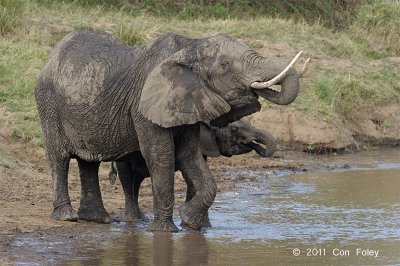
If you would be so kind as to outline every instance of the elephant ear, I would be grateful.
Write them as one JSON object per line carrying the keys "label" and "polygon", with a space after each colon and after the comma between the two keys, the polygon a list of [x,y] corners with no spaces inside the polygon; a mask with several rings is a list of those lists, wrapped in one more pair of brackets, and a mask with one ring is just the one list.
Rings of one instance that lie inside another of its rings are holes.
{"label": "elephant ear", "polygon": [[189,51],[183,49],[172,55],[163,61],[153,69],[147,78],[142,91],[139,104],[139,110],[144,117],[150,120],[154,123],[166,128],[188,124],[193,124],[200,121],[204,122],[208,122],[222,115],[230,110],[230,106],[224,99],[214,92],[210,90],[204,82],[200,79],[199,74],[194,72],[192,62]]}
{"label": "elephant ear", "polygon": [[201,123],[200,126],[200,145],[202,154],[208,157],[217,157],[221,155],[216,142],[215,139],[216,138],[215,134],[209,126],[205,124]]}

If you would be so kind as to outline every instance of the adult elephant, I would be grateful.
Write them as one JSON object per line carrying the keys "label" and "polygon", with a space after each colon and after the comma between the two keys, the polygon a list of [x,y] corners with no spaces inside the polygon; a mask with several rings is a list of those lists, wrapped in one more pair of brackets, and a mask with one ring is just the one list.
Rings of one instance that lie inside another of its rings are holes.
{"label": "adult elephant", "polygon": [[[212,127],[202,124],[200,126],[200,145],[203,156],[205,160],[209,157],[217,157],[221,155],[229,157],[233,155],[245,154],[253,150],[263,157],[272,156],[276,149],[276,141],[270,133],[256,128],[244,120],[240,120],[220,128]],[[145,178],[150,176],[146,163],[140,151],[135,151],[126,158],[112,163],[110,177],[114,179],[117,174],[122,185],[125,197],[125,221],[136,221],[145,217],[138,205],[138,198],[140,186],[142,182]],[[192,183],[187,182],[187,186],[186,202],[189,202],[194,196],[196,192]],[[211,227],[207,213],[204,226]],[[179,165],[176,165],[176,170],[179,170]]]}
{"label": "adult elephant", "polygon": [[[79,218],[98,221],[106,220],[108,216],[103,206],[98,181],[98,169],[101,161],[112,161],[140,150],[144,157],[152,178],[154,219],[148,230],[167,231],[178,231],[172,219],[174,196],[174,180],[175,161],[179,163],[183,175],[196,189],[195,196],[180,207],[180,215],[183,222],[199,229],[204,224],[207,211],[215,198],[217,187],[207,166],[202,157],[199,145],[199,121],[221,126],[259,110],[258,94],[276,104],[288,104],[295,100],[299,90],[299,75],[291,64],[280,58],[265,58],[247,46],[223,34],[201,39],[191,39],[173,34],[166,34],[139,49],[123,44],[110,34],[99,31],[80,31],[69,34],[57,44],[38,79],[35,94],[53,178],[54,200],[52,217],[57,220],[75,221]],[[71,158],[77,158],[82,186],[81,200],[78,214],[73,210],[68,193],[68,167]],[[282,85],[280,93],[268,88],[274,83]]]}

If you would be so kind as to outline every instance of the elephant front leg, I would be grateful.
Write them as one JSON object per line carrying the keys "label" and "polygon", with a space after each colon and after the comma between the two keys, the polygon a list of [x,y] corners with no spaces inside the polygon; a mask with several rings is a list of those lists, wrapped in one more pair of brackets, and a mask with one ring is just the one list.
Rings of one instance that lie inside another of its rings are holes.
{"label": "elephant front leg", "polygon": [[[190,202],[196,193],[195,187],[193,183],[187,178],[186,179],[186,175],[183,175],[184,178],[187,185],[187,189],[185,202]],[[202,228],[211,228],[212,226],[210,222],[209,217],[208,210],[202,224]],[[186,224],[182,222],[181,226],[186,226]],[[205,160],[206,162],[206,157]]]}
{"label": "elephant front leg", "polygon": [[153,199],[154,221],[148,228],[149,231],[163,231],[176,232],[179,231],[173,221],[174,189],[174,178],[175,166],[174,147],[172,133],[169,129],[162,128],[156,125],[152,124],[147,127],[147,131],[143,131],[137,130],[140,144],[140,149],[146,162],[146,164],[149,169],[152,183]]}
{"label": "elephant front leg", "polygon": [[208,214],[208,210],[215,198],[217,190],[217,187],[213,177],[209,169],[199,150],[193,158],[184,159],[179,161],[180,169],[185,179],[190,186],[194,186],[188,192],[187,196],[191,197],[190,201],[186,201],[184,205],[181,206],[179,210],[183,225],[196,230],[203,228],[211,227]]}
{"label": "elephant front leg", "polygon": [[88,162],[78,158],[77,160],[79,168],[81,184],[81,195],[80,206],[78,212],[79,218],[82,220],[92,221],[100,223],[110,223],[111,219],[104,207],[102,199],[101,194],[99,183],[98,173],[100,162]]}
{"label": "elephant front leg", "polygon": [[214,200],[217,191],[217,187],[213,177],[201,153],[199,138],[199,125],[193,125],[186,129],[180,138],[176,142],[177,163],[188,186],[187,197],[185,204],[180,207],[180,215],[182,220],[182,224],[191,228],[198,230],[202,228],[211,227],[208,214],[208,210]]}

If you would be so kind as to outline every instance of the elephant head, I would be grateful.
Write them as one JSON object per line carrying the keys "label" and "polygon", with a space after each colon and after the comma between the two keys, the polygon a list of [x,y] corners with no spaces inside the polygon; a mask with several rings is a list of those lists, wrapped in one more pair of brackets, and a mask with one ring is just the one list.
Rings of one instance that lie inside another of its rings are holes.
{"label": "elephant head", "polygon": [[[220,127],[257,111],[261,108],[258,98],[260,96],[276,104],[287,105],[294,101],[299,91],[299,74],[293,67],[301,52],[290,62],[280,58],[265,58],[247,46],[232,38],[223,34],[218,35],[203,39],[193,40],[186,39],[182,44],[180,49],[155,66],[148,76],[143,88],[139,104],[139,110],[146,118],[163,127],[170,127],[201,122],[209,123]],[[280,90],[273,89],[271,85],[281,85]]]}
{"label": "elephant head", "polygon": [[276,150],[276,142],[273,136],[269,133],[251,126],[251,124],[242,120],[239,120],[220,128],[214,127],[208,125],[202,124],[200,134],[201,132],[200,142],[203,155],[210,157],[224,156],[229,157],[236,155],[244,154],[254,150],[262,157],[271,157]]}

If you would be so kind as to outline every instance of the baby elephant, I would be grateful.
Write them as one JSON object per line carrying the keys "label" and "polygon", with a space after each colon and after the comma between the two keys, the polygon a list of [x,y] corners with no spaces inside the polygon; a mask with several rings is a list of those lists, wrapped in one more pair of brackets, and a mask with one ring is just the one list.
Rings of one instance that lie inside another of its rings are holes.
{"label": "baby elephant", "polygon": [[[276,149],[276,142],[272,135],[265,131],[255,128],[243,120],[239,120],[221,128],[211,127],[201,123],[200,140],[201,150],[204,158],[211,157],[216,157],[221,155],[229,157],[233,155],[244,154],[254,150],[260,155],[264,157],[272,156]],[[138,197],[140,185],[145,178],[150,176],[146,163],[141,153],[138,151],[131,154],[123,160],[113,162],[110,177],[115,177],[116,173],[119,177],[125,194],[125,221],[135,221],[145,218],[138,205]],[[190,201],[196,192],[195,187],[190,181],[186,179],[187,189],[186,202]],[[206,218],[208,227],[211,227],[207,216]],[[175,165],[176,170],[180,169],[178,164]]]}

